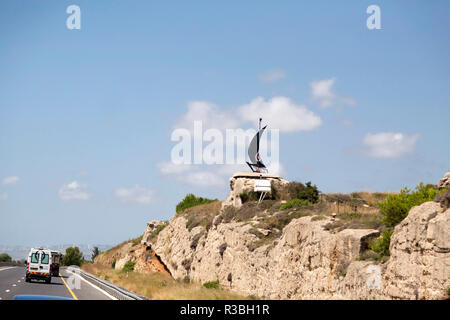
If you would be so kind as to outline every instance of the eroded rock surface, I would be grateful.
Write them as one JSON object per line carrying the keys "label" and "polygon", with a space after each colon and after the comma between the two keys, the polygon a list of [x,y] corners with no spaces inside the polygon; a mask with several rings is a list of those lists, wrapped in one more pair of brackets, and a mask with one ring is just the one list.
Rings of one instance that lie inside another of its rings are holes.
{"label": "eroded rock surface", "polygon": [[384,279],[386,293],[390,298],[409,299],[414,299],[416,289],[419,299],[441,299],[446,297],[447,289],[450,285],[450,208],[443,213],[440,206],[437,202],[426,202],[419,206],[413,207],[406,218],[396,227],[391,239],[390,250],[391,256],[387,263]]}

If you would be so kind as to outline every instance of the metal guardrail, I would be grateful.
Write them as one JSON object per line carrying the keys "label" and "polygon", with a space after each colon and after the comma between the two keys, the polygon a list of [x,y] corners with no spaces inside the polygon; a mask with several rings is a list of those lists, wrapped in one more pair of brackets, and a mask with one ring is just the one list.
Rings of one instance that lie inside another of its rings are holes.
{"label": "metal guardrail", "polygon": [[119,300],[148,300],[148,298],[142,296],[129,291],[119,286],[113,284],[107,281],[97,277],[78,268],[71,267],[67,267],[67,271],[77,274],[87,281],[97,286],[112,296]]}

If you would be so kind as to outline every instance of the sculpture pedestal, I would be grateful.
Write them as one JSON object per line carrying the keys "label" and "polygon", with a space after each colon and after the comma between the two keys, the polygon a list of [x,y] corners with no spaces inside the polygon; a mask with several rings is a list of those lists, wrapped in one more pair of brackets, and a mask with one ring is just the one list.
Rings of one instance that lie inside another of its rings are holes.
{"label": "sculpture pedestal", "polygon": [[239,209],[242,205],[242,201],[239,195],[244,192],[254,191],[254,180],[258,179],[262,179],[269,180],[272,185],[278,186],[282,186],[290,182],[289,181],[282,179],[279,175],[275,174],[262,173],[252,172],[236,172],[230,180],[230,192],[229,196],[226,201],[222,202],[222,208],[226,207],[231,205]]}

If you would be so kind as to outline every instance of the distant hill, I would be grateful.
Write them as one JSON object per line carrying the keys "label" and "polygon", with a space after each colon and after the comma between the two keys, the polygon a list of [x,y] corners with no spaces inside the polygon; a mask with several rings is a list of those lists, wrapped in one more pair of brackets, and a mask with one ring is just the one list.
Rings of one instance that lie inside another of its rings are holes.
{"label": "distant hill", "polygon": [[94,246],[98,247],[101,252],[105,251],[114,246],[112,245],[85,244],[64,244],[50,245],[46,245],[40,244],[42,245],[31,245],[27,246],[19,245],[13,246],[15,245],[0,245],[0,253],[6,253],[10,255],[13,260],[17,260],[24,259],[28,254],[31,247],[37,247],[42,246],[40,247],[48,248],[60,251],[64,253],[66,249],[71,246],[78,246],[83,255],[86,260],[90,260],[92,252]]}

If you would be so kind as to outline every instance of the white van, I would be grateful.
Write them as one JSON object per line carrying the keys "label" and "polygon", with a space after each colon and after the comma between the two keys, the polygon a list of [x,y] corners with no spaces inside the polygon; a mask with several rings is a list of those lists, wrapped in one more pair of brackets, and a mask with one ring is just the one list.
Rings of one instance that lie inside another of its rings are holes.
{"label": "white van", "polygon": [[26,282],[30,282],[32,279],[36,279],[45,280],[46,283],[51,283],[52,272],[51,268],[52,262],[52,254],[51,250],[40,248],[32,248],[29,253],[27,260],[26,278]]}

